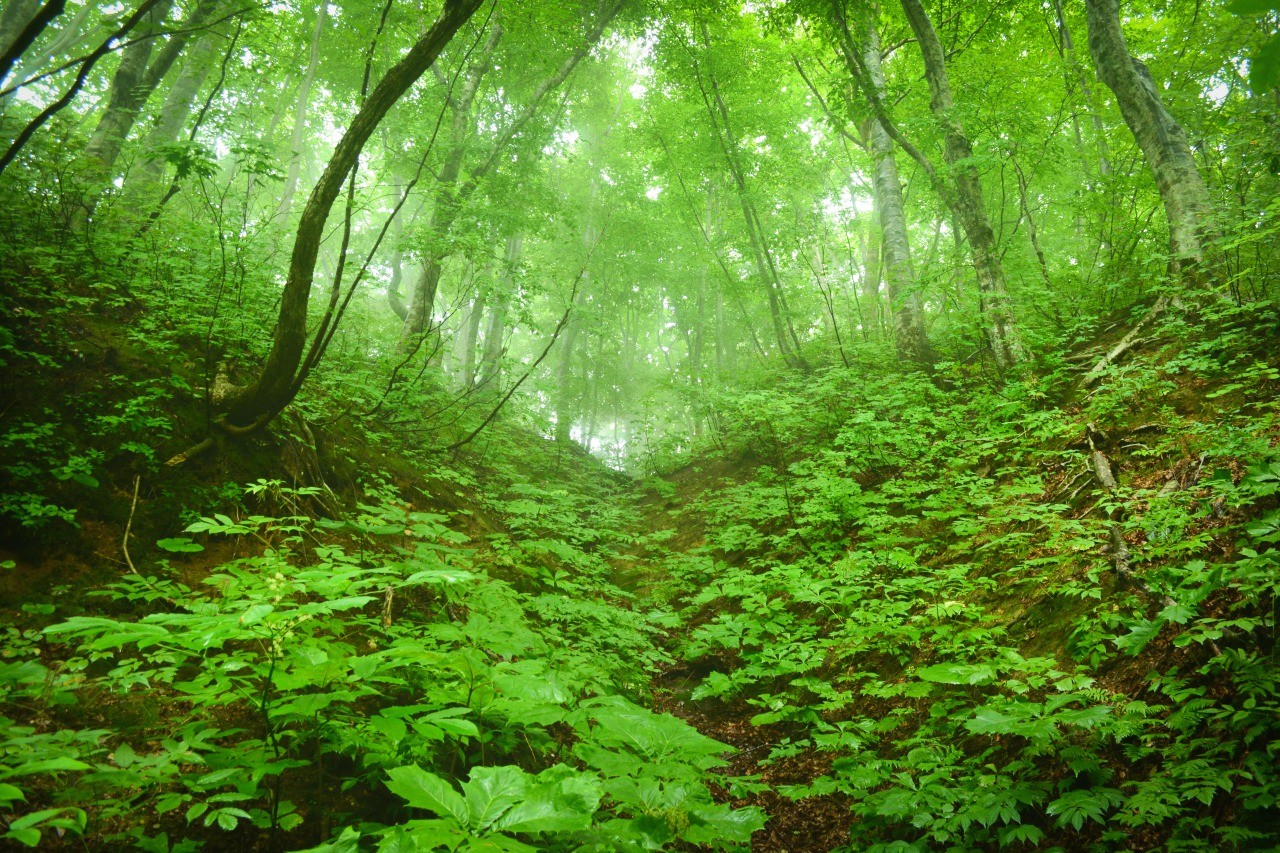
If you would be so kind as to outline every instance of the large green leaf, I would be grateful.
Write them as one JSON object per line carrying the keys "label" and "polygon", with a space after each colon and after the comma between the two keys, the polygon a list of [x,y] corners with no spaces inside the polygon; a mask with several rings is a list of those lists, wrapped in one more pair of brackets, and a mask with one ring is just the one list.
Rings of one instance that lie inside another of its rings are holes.
{"label": "large green leaf", "polygon": [[414,765],[407,765],[389,770],[387,786],[390,790],[405,799],[410,806],[429,810],[443,817],[451,817],[461,826],[468,826],[469,811],[462,797],[445,780]]}
{"label": "large green leaf", "polygon": [[593,816],[600,804],[601,788],[597,778],[560,765],[540,773],[534,785],[529,788],[523,799],[504,815],[495,828],[511,832],[564,832],[584,830],[590,827]]}
{"label": "large green leaf", "polygon": [[512,806],[523,798],[528,787],[528,775],[517,766],[498,766],[494,767],[477,767],[472,770],[468,781],[462,784],[472,829],[478,831],[490,826]]}

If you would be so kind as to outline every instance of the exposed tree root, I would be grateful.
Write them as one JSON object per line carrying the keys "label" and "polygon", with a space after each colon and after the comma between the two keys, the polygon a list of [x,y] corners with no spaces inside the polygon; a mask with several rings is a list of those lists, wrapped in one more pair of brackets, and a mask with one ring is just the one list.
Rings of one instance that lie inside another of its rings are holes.
{"label": "exposed tree root", "polygon": [[1125,353],[1141,342],[1140,336],[1151,324],[1155,320],[1163,314],[1169,305],[1169,298],[1162,295],[1147,312],[1114,347],[1104,355],[1084,377],[1083,384],[1087,387],[1095,383],[1109,365],[1115,362]]}

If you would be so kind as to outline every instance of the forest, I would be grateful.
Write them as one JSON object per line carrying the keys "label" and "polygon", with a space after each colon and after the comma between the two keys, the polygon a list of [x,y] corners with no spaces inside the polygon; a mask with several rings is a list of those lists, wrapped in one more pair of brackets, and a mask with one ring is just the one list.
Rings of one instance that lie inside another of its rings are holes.
{"label": "forest", "polygon": [[3,0],[0,21],[0,849],[204,851],[1206,851],[1280,850],[1280,0]]}

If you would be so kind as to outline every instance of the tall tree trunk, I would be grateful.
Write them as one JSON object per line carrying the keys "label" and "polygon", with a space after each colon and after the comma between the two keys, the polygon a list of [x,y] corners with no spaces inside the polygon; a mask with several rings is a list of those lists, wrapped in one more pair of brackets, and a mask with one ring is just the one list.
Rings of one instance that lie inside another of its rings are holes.
{"label": "tall tree trunk", "polygon": [[972,146],[954,112],[954,99],[946,67],[945,54],[936,32],[920,0],[902,0],[902,5],[921,51],[931,98],[931,108],[944,132],[944,157],[953,170],[955,211],[969,243],[981,296],[982,308],[986,316],[987,338],[997,363],[1003,370],[1022,360],[1022,349],[1016,330],[1002,266],[986,211],[980,175],[972,162]]}
{"label": "tall tree trunk", "polygon": [[36,74],[50,58],[64,52],[81,37],[86,22],[95,9],[92,4],[85,4],[72,19],[59,29],[56,36],[46,45],[34,50],[28,49],[23,53],[17,65],[12,68],[8,74],[0,76],[0,90],[14,89],[0,96],[0,111],[5,110],[23,82]]}
{"label": "tall tree trunk", "polygon": [[[1053,0],[1054,7],[1060,38],[1060,56],[1067,67],[1065,72],[1068,79],[1068,89],[1075,81],[1079,83],[1087,111],[1093,128],[1097,153],[1099,174],[1105,176],[1111,173],[1110,154],[1104,126],[1098,110],[1093,88],[1086,77],[1080,71],[1075,44],[1066,20],[1061,0]],[[1079,147],[1081,136],[1077,113],[1073,108],[1072,115],[1074,131]],[[1089,165],[1086,160],[1086,173]]]}
{"label": "tall tree trunk", "polygon": [[145,137],[144,148],[153,154],[143,164],[140,170],[140,180],[145,183],[157,183],[163,179],[165,168],[165,157],[154,154],[161,147],[173,144],[180,136],[191,112],[192,106],[214,64],[217,54],[214,34],[205,34],[192,48],[180,73],[167,93],[156,123]]}
{"label": "tall tree trunk", "polygon": [[1090,51],[1100,78],[1114,92],[1121,112],[1144,155],[1161,195],[1168,221],[1173,265],[1176,271],[1191,275],[1204,265],[1208,248],[1219,236],[1209,192],[1196,165],[1184,131],[1161,102],[1158,90],[1146,66],[1130,54],[1121,28],[1117,0],[1086,0]]}
{"label": "tall tree trunk", "polygon": [[[506,126],[484,161],[471,170],[466,181],[459,183],[460,170],[466,153],[465,145],[460,149],[451,149],[450,156],[456,155],[456,165],[447,160],[441,171],[436,206],[433,210],[428,232],[431,236],[423,271],[416,286],[401,336],[400,348],[403,352],[413,348],[417,340],[426,332],[444,260],[449,256],[448,239],[458,212],[518,134],[536,116],[546,96],[563,83],[599,40],[620,9],[624,0],[601,0],[594,21],[583,42],[561,65],[556,72],[536,89],[523,111]],[[487,53],[481,65],[472,66],[483,77],[490,59]],[[502,31],[495,25],[492,40],[495,44]],[[455,128],[459,117],[456,109],[454,114]]]}
{"label": "tall tree trunk", "polygon": [[472,107],[481,82],[492,65],[492,54],[503,34],[502,27],[495,22],[480,54],[467,69],[460,92],[448,98],[448,108],[451,114],[448,148],[435,185],[434,200],[426,222],[427,243],[421,271],[414,288],[401,332],[400,350],[407,353],[417,346],[421,337],[430,331],[430,323],[444,262],[451,253],[447,243],[462,200],[457,185],[473,130]]}
{"label": "tall tree trunk", "polygon": [[470,18],[483,0],[447,0],[439,18],[405,56],[385,74],[354,117],[305,205],[297,230],[271,350],[257,380],[235,399],[224,421],[232,430],[245,431],[265,426],[275,415],[291,402],[315,361],[323,354],[323,337],[333,317],[324,317],[307,363],[301,361],[307,338],[307,309],[323,230],[332,207],[350,171],[356,167],[361,150],[389,110],[428,69],[461,26]]}
{"label": "tall tree trunk", "polygon": [[[892,140],[879,120],[873,117],[870,130],[870,144],[875,163],[874,186],[875,200],[882,237],[884,274],[895,332],[895,344],[900,355],[905,359],[923,365],[932,364],[933,356],[923,324],[923,307],[912,262],[901,183],[897,167]],[[881,50],[878,31],[873,19],[867,35],[864,62],[870,77],[870,83],[883,98],[886,86],[881,63]]]}
{"label": "tall tree trunk", "polygon": [[[16,54],[8,65],[3,64],[13,48],[18,44],[19,38],[33,21],[40,6],[40,0],[9,0],[0,16],[0,71],[6,72],[17,58]],[[41,31],[47,25],[47,21],[40,27]],[[49,17],[51,21],[56,14]],[[23,47],[20,52],[25,52]]]}
{"label": "tall tree trunk", "polygon": [[[751,255],[758,279],[766,292],[773,331],[780,355],[788,366],[804,367],[797,340],[788,318],[784,314],[782,284],[773,261],[767,238],[753,204],[746,180],[746,172],[739,158],[739,142],[730,123],[728,109],[720,93],[714,70],[709,70],[704,76],[691,48],[686,48],[693,63],[693,71],[711,122],[713,131],[733,181],[751,248]],[[701,30],[704,44],[709,46],[713,41],[704,21]]]}
{"label": "tall tree trunk", "polygon": [[516,234],[507,238],[502,273],[490,299],[492,305],[486,327],[478,381],[483,386],[487,386],[496,380],[500,372],[503,353],[506,319],[514,288],[515,273],[523,254],[524,234]]}
{"label": "tall tree trunk", "polygon": [[306,131],[306,121],[320,56],[320,44],[327,18],[328,0],[322,0],[317,4],[316,21],[311,41],[308,63],[299,86],[295,110],[294,124],[290,142],[290,152],[285,179],[277,212],[277,216],[286,221],[291,213],[293,200],[299,183],[303,161],[303,147]]}
{"label": "tall tree trunk", "polygon": [[[155,63],[150,63],[153,49],[158,40],[154,35],[160,30],[172,4],[172,0],[163,0],[152,8],[140,31],[140,39],[124,49],[111,83],[107,107],[86,145],[82,159],[84,180],[86,185],[83,216],[91,215],[104,185],[111,180],[116,160],[146,101],[176,58],[177,52],[169,50],[169,44],[162,49]],[[185,38],[177,45],[180,51]],[[170,43],[181,37],[174,35]]]}
{"label": "tall tree trunk", "polygon": [[464,389],[470,389],[476,382],[476,347],[479,336],[480,326],[485,307],[484,295],[478,295],[470,303],[467,316],[459,336],[458,347],[458,356],[461,385]]}

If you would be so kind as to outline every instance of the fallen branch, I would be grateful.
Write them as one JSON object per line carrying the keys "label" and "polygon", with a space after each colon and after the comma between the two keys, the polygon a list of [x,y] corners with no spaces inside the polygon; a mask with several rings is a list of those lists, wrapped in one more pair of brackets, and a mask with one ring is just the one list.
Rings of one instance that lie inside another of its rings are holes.
{"label": "fallen branch", "polygon": [[140,475],[136,475],[134,486],[131,508],[122,540],[122,549],[125,560],[131,572],[140,576],[131,558],[128,547],[128,540],[136,509],[139,494],[140,482]]}

